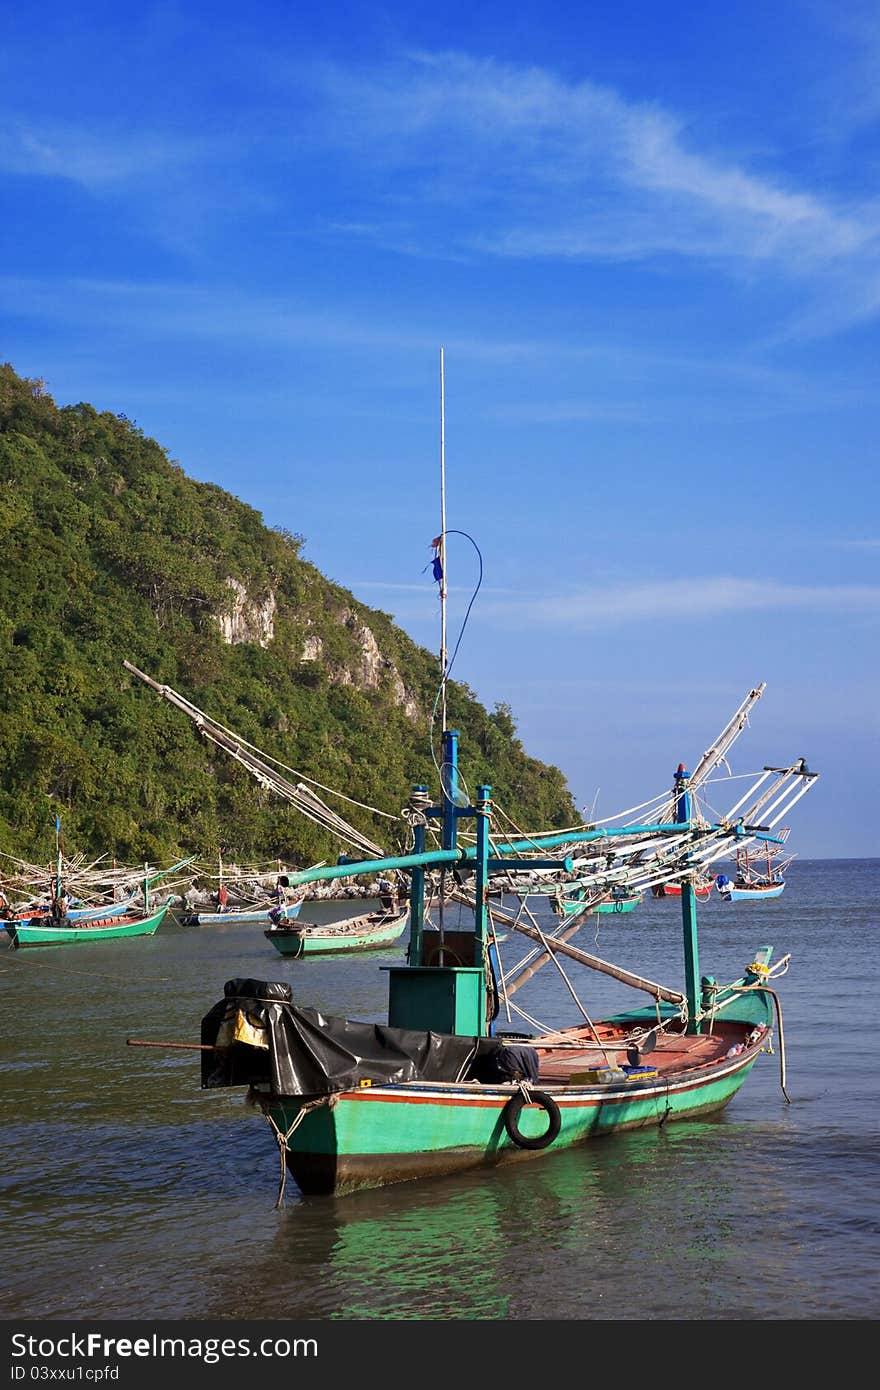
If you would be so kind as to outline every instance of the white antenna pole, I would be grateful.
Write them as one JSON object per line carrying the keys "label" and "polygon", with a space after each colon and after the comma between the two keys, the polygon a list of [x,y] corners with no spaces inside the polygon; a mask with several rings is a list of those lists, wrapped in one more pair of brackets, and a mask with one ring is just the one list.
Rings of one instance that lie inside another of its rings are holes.
{"label": "white antenna pole", "polygon": [[444,351],[441,346],[440,353],[440,487],[441,519],[439,554],[442,574],[440,582],[441,632],[440,664],[441,670],[441,730],[445,734],[447,726],[446,697],[447,651],[446,606],[447,591],[446,568],[446,507],[445,484],[445,394],[444,371]]}

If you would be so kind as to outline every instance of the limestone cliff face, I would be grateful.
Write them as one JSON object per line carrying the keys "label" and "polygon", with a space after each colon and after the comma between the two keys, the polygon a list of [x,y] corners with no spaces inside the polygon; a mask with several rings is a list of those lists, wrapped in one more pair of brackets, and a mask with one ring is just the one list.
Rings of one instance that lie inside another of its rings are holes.
{"label": "limestone cliff face", "polygon": [[322,657],[324,646],[322,639],[316,635],[310,635],[305,639],[300,660],[303,662],[313,662],[320,661]]}
{"label": "limestone cliff face", "polygon": [[354,613],[349,610],[343,610],[340,619],[355,638],[360,650],[359,664],[353,672],[347,672],[348,679],[341,677],[342,683],[352,683],[367,689],[377,689],[384,680],[389,683],[395,703],[403,708],[408,717],[415,722],[418,716],[418,704],[413,694],[408,690],[393,663],[384,657],[370,628]]}
{"label": "limestone cliff face", "polygon": [[248,642],[256,643],[265,649],[274,637],[276,606],[275,594],[271,592],[261,599],[250,598],[243,584],[233,578],[228,578],[226,582],[233,595],[233,605],[231,611],[217,615],[217,620],[223,640],[230,645]]}
{"label": "limestone cliff face", "polygon": [[[349,632],[354,640],[356,654],[353,663],[326,660],[324,640],[317,634],[306,635],[299,658],[303,663],[325,663],[330,684],[354,686],[361,689],[376,690],[386,683],[396,705],[402,708],[412,722],[418,721],[419,703],[393,663],[382,654],[374,634],[367,624],[351,609],[343,608],[337,614],[337,622]],[[231,611],[217,615],[217,622],[223,640],[230,645],[250,642],[267,648],[275,636],[276,598],[272,591],[259,598],[250,596],[240,581],[230,577],[226,582],[234,595]],[[303,618],[305,627],[311,626],[311,619]]]}

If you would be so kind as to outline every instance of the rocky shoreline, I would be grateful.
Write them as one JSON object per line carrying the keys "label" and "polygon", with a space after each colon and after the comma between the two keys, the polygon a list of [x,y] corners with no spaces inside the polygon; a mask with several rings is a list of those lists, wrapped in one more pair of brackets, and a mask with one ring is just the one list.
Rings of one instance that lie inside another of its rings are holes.
{"label": "rocky shoreline", "polygon": [[[332,881],[318,882],[286,890],[285,900],[289,905],[299,901],[334,901],[378,899],[389,892],[382,880],[365,881]],[[229,910],[241,909],[255,906],[272,895],[274,881],[269,884],[257,881],[227,885],[229,893],[227,904]],[[190,912],[209,910],[217,905],[217,889],[204,889],[194,885],[185,894],[172,896],[170,907]]]}

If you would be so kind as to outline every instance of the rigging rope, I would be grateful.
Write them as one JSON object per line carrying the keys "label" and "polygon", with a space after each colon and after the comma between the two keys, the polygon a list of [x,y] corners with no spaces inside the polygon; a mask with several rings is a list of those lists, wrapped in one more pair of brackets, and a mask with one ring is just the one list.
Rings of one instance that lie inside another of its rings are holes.
{"label": "rigging rope", "polygon": [[[382,848],[347,822],[323,802],[311,788],[317,787],[359,808],[391,820],[398,818],[345,795],[297,772],[257,748],[242,737],[207,715],[169,686],[160,684],[125,660],[123,665],[164,698],[187,714],[202,734],[227,752],[258,780],[265,787],[274,791],[289,801],[308,818],[334,833],[345,842],[371,856],[381,857],[385,852]],[[275,766],[302,778],[300,784],[294,785],[274,771]]]}

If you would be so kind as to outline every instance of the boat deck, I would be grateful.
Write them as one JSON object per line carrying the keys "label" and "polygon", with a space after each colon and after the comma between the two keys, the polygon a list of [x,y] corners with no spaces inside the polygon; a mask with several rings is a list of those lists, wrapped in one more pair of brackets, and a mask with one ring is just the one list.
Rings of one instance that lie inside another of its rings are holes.
{"label": "boat deck", "polygon": [[[554,1046],[552,1036],[545,1042],[535,1038],[539,1054],[539,1083],[564,1084],[572,1074],[615,1065],[628,1066],[627,1049],[622,1032],[599,1025],[596,1030],[602,1046],[597,1044],[595,1035],[588,1029],[571,1031]],[[659,1036],[655,1048],[640,1058],[640,1065],[649,1066],[661,1074],[679,1071],[683,1063],[709,1064],[722,1059],[734,1043],[742,1041],[743,1028],[728,1029],[719,1025],[712,1034],[688,1035],[671,1033]]]}

